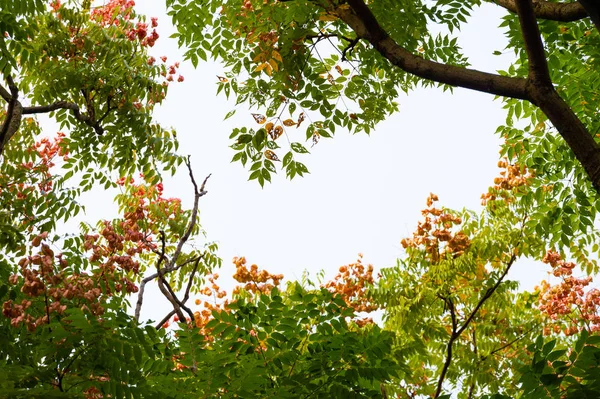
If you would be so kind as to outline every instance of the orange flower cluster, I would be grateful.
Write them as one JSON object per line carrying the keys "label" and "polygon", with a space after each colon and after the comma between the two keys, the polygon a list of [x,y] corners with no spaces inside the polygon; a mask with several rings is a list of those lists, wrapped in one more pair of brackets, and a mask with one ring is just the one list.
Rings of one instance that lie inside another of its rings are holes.
{"label": "orange flower cluster", "polygon": [[[108,284],[119,286],[119,282],[115,283],[116,279],[109,280],[107,276],[102,276],[105,286],[100,285],[100,276],[90,276],[86,273],[70,273],[67,269],[68,263],[61,254],[55,255],[53,250],[44,241],[47,237],[47,233],[42,233],[32,240],[32,247],[41,247],[37,254],[22,258],[19,263],[21,275],[15,274],[9,278],[9,283],[15,285],[23,278],[21,290],[29,298],[38,298],[43,310],[38,307],[32,307],[33,301],[25,298],[19,305],[10,300],[3,303],[3,315],[11,319],[11,326],[17,327],[24,323],[29,331],[33,331],[42,324],[48,323],[52,315],[62,315],[67,308],[67,301],[96,316],[101,315],[104,311],[101,298],[108,288]],[[130,282],[123,278],[128,292],[138,289]]]}
{"label": "orange flower cluster", "polygon": [[494,201],[499,197],[508,203],[514,201],[511,194],[511,191],[516,190],[522,187],[528,186],[534,176],[534,172],[528,170],[525,166],[513,165],[509,164],[506,159],[503,159],[498,162],[498,167],[504,169],[500,172],[500,176],[494,179],[494,186],[489,188],[487,193],[481,195],[482,205],[487,205],[490,201]]}
{"label": "orange flower cluster", "polygon": [[[275,275],[270,273],[265,270],[259,270],[257,265],[252,264],[249,270],[246,265],[246,261],[245,257],[234,257],[233,262],[236,267],[236,271],[232,278],[241,283],[246,283],[243,287],[238,286],[234,290],[234,294],[238,292],[242,288],[249,292],[256,294],[257,293],[269,293],[275,285],[277,287],[284,276],[281,274]],[[271,280],[272,284],[267,281]]]}
{"label": "orange flower cluster", "polygon": [[[538,287],[539,293],[538,305],[540,310],[549,317],[550,323],[544,327],[544,334],[557,333],[561,331],[568,336],[578,333],[582,328],[586,328],[590,331],[600,331],[600,290],[593,288],[585,292],[585,288],[592,282],[592,277],[578,278],[573,277],[574,263],[562,260],[560,254],[552,250],[547,252],[542,261],[552,267],[552,274],[562,280],[558,285],[551,285],[545,280],[541,282],[541,287]],[[574,313],[580,313],[578,317],[573,317]]]}
{"label": "orange flower cluster", "polygon": [[[362,254],[359,254],[357,261],[348,265],[339,267],[339,272],[334,279],[324,284],[323,287],[334,293],[339,294],[344,300],[348,306],[359,312],[371,312],[380,309],[378,305],[372,302],[367,294],[367,288],[374,284],[373,271],[373,266],[369,265],[365,267],[362,263]],[[364,319],[356,322],[361,326],[373,320],[371,319]]]}
{"label": "orange flower cluster", "polygon": [[[20,167],[30,176],[36,175],[33,180],[37,181],[37,188],[42,195],[46,195],[52,191],[53,187],[53,177],[50,170],[55,164],[56,156],[61,156],[64,160],[68,160],[68,152],[61,144],[65,136],[61,131],[53,138],[45,137],[26,150],[30,153],[37,153],[40,159],[36,162],[31,161],[21,164]],[[35,186],[27,184],[21,181],[9,183],[4,187],[0,187],[0,190],[5,189],[9,191],[15,198],[22,199],[35,192]],[[37,123],[31,120],[27,120],[23,123],[35,124]]]}
{"label": "orange flower cluster", "polygon": [[432,263],[437,263],[442,259],[448,256],[456,257],[462,255],[469,246],[470,242],[469,238],[462,231],[454,232],[452,228],[455,225],[460,225],[463,220],[459,217],[454,215],[443,209],[436,208],[433,203],[438,201],[438,196],[432,193],[427,199],[427,208],[421,211],[425,218],[424,221],[418,223],[417,230],[413,235],[412,239],[406,238],[402,239],[401,243],[404,248],[416,248],[423,247],[428,255]]}
{"label": "orange flower cluster", "polygon": [[[130,278],[131,275],[137,276],[140,266],[136,257],[157,247],[152,238],[156,222],[173,219],[181,214],[180,199],[162,199],[162,183],[155,186],[136,185],[130,181],[128,187],[130,194],[126,199],[124,218],[114,223],[104,220],[99,234],[84,234],[83,250],[91,252],[89,258],[92,268],[91,273],[74,273],[67,269],[68,263],[60,254],[56,256],[47,244],[41,242],[47,238],[47,232],[34,237],[31,243],[33,247],[41,247],[39,253],[21,259],[19,275],[12,275],[9,282],[15,286],[23,278],[22,292],[32,298],[42,297],[49,299],[42,304],[45,310],[34,316],[35,310],[30,309],[32,305],[31,300],[23,300],[19,305],[7,300],[3,306],[3,314],[11,319],[11,323],[15,327],[23,323],[31,330],[48,321],[51,313],[62,314],[68,305],[78,307],[96,316],[101,315],[104,310],[102,303],[109,297],[117,293],[131,294],[137,292],[138,288]],[[125,185],[125,179],[120,179],[118,183]]]}
{"label": "orange flower cluster", "polygon": [[[133,0],[111,0],[103,6],[95,8],[91,11],[91,18],[104,27],[109,26],[130,25],[129,22],[132,18],[132,14],[135,3]],[[128,39],[132,41],[139,40],[142,46],[146,46],[153,47],[159,36],[155,28],[158,26],[157,18],[151,18],[152,33],[148,34],[148,24],[140,21],[130,27],[127,32]]]}

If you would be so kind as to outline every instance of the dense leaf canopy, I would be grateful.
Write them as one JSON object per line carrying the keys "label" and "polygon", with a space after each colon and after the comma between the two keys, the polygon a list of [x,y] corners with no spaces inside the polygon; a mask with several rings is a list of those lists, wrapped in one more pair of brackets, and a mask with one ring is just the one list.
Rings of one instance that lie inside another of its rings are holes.
{"label": "dense leaf canopy", "polygon": [[[429,196],[413,235],[402,240],[404,253],[395,266],[376,272],[360,259],[342,267],[331,281],[288,281],[235,257],[237,287],[229,294],[218,286],[218,248],[199,224],[198,211],[211,181],[196,179],[190,157],[180,152],[175,132],[161,127],[153,118],[154,107],[165,100],[169,85],[185,82],[177,64],[151,52],[159,36],[157,18],[137,15],[133,0],[110,0],[101,5],[88,1],[0,0],[0,98],[0,303],[0,398],[252,398],[256,397],[321,398],[575,398],[600,396],[600,291],[591,285],[597,270],[600,163],[598,97],[600,90],[600,5],[590,0],[570,2],[507,0],[490,1],[506,11],[499,27],[507,37],[507,49],[515,59],[506,71],[482,72],[471,68],[456,35],[482,1],[296,0],[165,1],[177,31],[174,35],[192,66],[215,58],[224,68],[217,91],[250,108],[256,124],[235,128],[230,135],[233,160],[249,168],[249,178],[262,186],[281,170],[291,179],[307,174],[308,148],[343,131],[368,133],[398,109],[398,94],[433,85],[445,90],[462,87],[501,97],[508,116],[496,132],[503,138],[498,176],[483,197],[481,211],[446,209],[435,193]],[[115,191],[119,216],[66,233],[60,227],[82,211],[81,194],[99,186]],[[523,292],[506,275],[521,259],[544,263],[552,275],[531,292]],[[173,309],[154,322],[140,319],[147,284],[155,284]],[[164,192],[162,179],[181,168],[189,175],[190,210]],[[61,132],[44,131],[39,116],[47,113],[60,127]]]}

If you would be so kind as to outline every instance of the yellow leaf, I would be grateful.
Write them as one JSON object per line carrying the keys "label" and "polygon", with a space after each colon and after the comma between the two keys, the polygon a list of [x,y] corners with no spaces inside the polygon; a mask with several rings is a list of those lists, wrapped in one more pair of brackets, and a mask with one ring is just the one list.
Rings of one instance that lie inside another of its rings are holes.
{"label": "yellow leaf", "polygon": [[266,150],[264,153],[265,157],[270,160],[273,161],[280,161],[280,160],[276,154],[271,150]]}
{"label": "yellow leaf", "polygon": [[268,63],[267,63],[265,68],[265,72],[270,76],[272,75],[273,70],[272,66]]}
{"label": "yellow leaf", "polygon": [[283,129],[282,127],[278,125],[273,129],[268,132],[272,140],[275,140],[280,137],[283,133]]}
{"label": "yellow leaf", "polygon": [[329,14],[323,14],[319,16],[319,20],[322,21],[334,21],[338,19],[336,16]]}
{"label": "yellow leaf", "polygon": [[287,119],[283,121],[283,123],[284,125],[290,127],[288,126],[292,126],[296,125],[296,121],[295,123],[292,119]]}
{"label": "yellow leaf", "polygon": [[252,115],[256,122],[260,124],[262,124],[266,122],[266,117],[264,115],[258,114],[253,113]]}
{"label": "yellow leaf", "polygon": [[264,62],[260,64],[256,67],[255,72],[259,72],[267,67],[271,67],[270,66],[268,63],[264,63]]}
{"label": "yellow leaf", "polygon": [[278,65],[276,61],[277,60],[271,59],[270,58],[269,63],[276,72],[278,71]]}
{"label": "yellow leaf", "polygon": [[301,123],[305,120],[305,115],[303,111],[299,116],[297,124],[297,128],[299,127]]}
{"label": "yellow leaf", "polygon": [[274,50],[273,49],[271,56],[274,59],[280,62],[283,62],[282,57],[278,51]]}

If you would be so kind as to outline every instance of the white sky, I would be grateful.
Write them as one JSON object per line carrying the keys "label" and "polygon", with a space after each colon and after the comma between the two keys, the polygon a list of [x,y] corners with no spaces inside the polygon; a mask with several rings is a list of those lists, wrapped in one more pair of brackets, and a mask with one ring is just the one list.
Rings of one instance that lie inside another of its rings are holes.
{"label": "white sky", "polygon": [[[216,76],[224,71],[214,63],[201,64],[196,71],[189,63],[182,63],[180,71],[185,77],[185,83],[171,85],[166,103],[156,110],[155,117],[163,126],[176,128],[181,145],[181,153],[190,153],[196,178],[201,179],[209,173],[213,175],[207,184],[208,194],[201,199],[201,223],[210,240],[218,241],[224,266],[219,273],[225,282],[233,273],[232,256],[242,256],[273,273],[282,273],[289,279],[299,278],[306,268],[313,276],[322,268],[328,277],[334,276],[339,266],[355,261],[358,252],[364,253],[364,260],[378,268],[393,266],[403,253],[399,240],[412,234],[430,191],[439,194],[441,206],[480,210],[480,197],[498,173],[499,138],[493,133],[506,117],[499,100],[494,101],[493,96],[460,89],[451,94],[436,89],[418,90],[399,99],[400,112],[379,125],[371,136],[350,134],[339,131],[333,139],[323,139],[303,158],[311,174],[289,182],[282,171],[263,189],[254,181],[247,181],[249,173],[238,163],[230,164],[233,154],[228,137],[233,127],[257,125],[244,106],[239,108],[234,117],[223,122],[223,117],[234,106],[222,96],[216,97]],[[473,16],[460,35],[460,43],[475,68],[492,72],[507,66],[511,56],[494,56],[491,52],[505,48],[502,32],[498,27],[503,11],[498,7],[485,3]],[[165,12],[163,1],[137,0],[138,13],[159,17],[160,38],[152,51],[154,56],[167,55],[170,63],[184,58],[176,42],[168,37],[174,30]],[[530,289],[546,276],[544,265],[523,262],[517,265],[509,277],[520,280],[523,288]],[[182,198],[184,205],[191,206],[193,192],[184,169],[178,176],[165,182],[165,195]],[[90,222],[115,216],[114,209],[94,193],[82,198]],[[169,309],[169,305],[155,289],[147,291],[142,318],[160,319]],[[300,130],[296,141],[302,141]]]}

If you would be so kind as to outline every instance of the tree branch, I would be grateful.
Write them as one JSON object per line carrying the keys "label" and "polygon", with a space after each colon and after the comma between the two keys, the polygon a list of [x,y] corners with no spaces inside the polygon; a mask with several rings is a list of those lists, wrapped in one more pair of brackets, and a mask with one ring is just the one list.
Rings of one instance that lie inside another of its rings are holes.
{"label": "tree branch", "polygon": [[180,254],[184,244],[186,243],[190,236],[196,224],[198,209],[199,199],[208,193],[205,190],[205,185],[211,174],[208,175],[204,180],[199,190],[192,171],[190,162],[189,157],[185,162],[188,169],[190,178],[194,187],[194,204],[192,209],[192,213],[190,222],[186,231],[179,241],[171,260],[171,264],[175,264]]}
{"label": "tree branch", "polygon": [[529,64],[528,79],[534,84],[539,84],[552,87],[552,83],[549,72],[543,45],[533,7],[532,0],[516,0],[517,11]]}
{"label": "tree branch", "polygon": [[[506,97],[530,101],[542,110],[565,140],[588,175],[596,191],[600,194],[600,146],[566,102],[560,97],[551,84],[539,84],[546,81],[542,57],[543,49],[534,37],[528,44],[528,51],[532,52],[530,59],[538,81],[520,78],[503,76],[426,60],[407,51],[388,36],[363,0],[347,0],[348,8],[344,3],[340,6],[330,3],[325,6],[326,10],[334,13],[353,30],[359,38],[368,40],[379,53],[395,65],[406,72],[421,78],[441,83]],[[526,37],[531,27],[531,23],[526,19],[525,27]],[[527,7],[525,0],[513,0]],[[526,15],[527,8],[523,11]]]}
{"label": "tree branch", "polygon": [[461,333],[457,333],[457,321],[454,304],[451,299],[447,297],[442,297],[445,303],[450,312],[452,325],[452,332],[449,340],[446,347],[447,355],[439,377],[434,398],[438,398],[441,393],[442,389],[442,385],[452,360],[453,348],[453,344],[460,334]]}
{"label": "tree branch", "polygon": [[447,346],[447,353],[445,362],[439,377],[435,395],[434,398],[438,398],[441,393],[443,382],[452,360],[452,348],[453,344],[468,327],[483,305],[492,295],[503,281],[512,266],[518,257],[513,253],[504,270],[494,285],[486,290],[484,294],[479,300],[477,304],[460,328],[457,328],[456,313],[454,305],[450,298],[444,297],[442,298],[449,309],[452,321],[452,331]]}
{"label": "tree branch", "polygon": [[467,319],[463,324],[461,328],[456,332],[459,336],[469,325],[480,309],[483,305],[492,295],[503,281],[505,277],[516,260],[517,256],[513,253],[505,269],[494,285],[486,290],[484,294],[480,299],[475,308],[472,310]]}
{"label": "tree branch", "polygon": [[5,146],[16,132],[19,129],[22,117],[22,112],[23,108],[21,104],[18,100],[19,91],[11,76],[7,74],[6,79],[9,87],[10,93],[0,85],[0,94],[4,100],[8,102],[8,104],[5,119],[0,130],[0,155],[2,154]]}
{"label": "tree branch", "polygon": [[[586,18],[588,14],[582,5],[577,2],[567,3],[554,3],[542,0],[533,2],[533,9],[536,18],[551,20],[562,22],[571,22]],[[516,2],[519,0],[494,0],[494,3],[514,13],[517,13],[517,7]]]}
{"label": "tree branch", "polygon": [[579,0],[578,3],[583,7],[585,11],[589,16],[596,27],[596,29],[600,30],[600,2],[597,0]]}
{"label": "tree branch", "polygon": [[[143,303],[143,297],[145,289],[145,285],[159,276],[158,272],[146,277],[141,281],[138,294],[138,298],[136,304],[135,314],[134,318],[138,323],[141,310]],[[178,265],[173,268],[169,269],[166,267],[162,269],[163,274],[169,273],[177,270],[189,263],[193,262],[202,258],[202,256],[195,259],[190,259]]]}
{"label": "tree branch", "polygon": [[476,70],[434,62],[413,54],[399,45],[385,32],[363,0],[347,0],[350,8],[341,6],[336,8],[333,4],[329,6],[328,10],[336,13],[340,19],[350,26],[360,38],[368,40],[382,55],[395,65],[407,72],[419,77],[441,83],[507,97],[522,99],[527,99],[526,86],[526,80],[521,78],[508,77]]}

